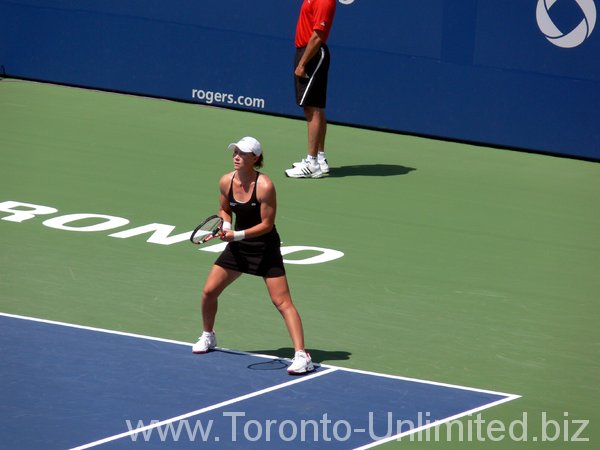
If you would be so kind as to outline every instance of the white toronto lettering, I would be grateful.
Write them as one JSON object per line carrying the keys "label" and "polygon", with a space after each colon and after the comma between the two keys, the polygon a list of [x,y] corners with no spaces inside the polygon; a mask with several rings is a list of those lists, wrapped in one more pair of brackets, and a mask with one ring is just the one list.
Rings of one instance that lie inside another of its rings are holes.
{"label": "white toronto lettering", "polygon": [[[128,224],[129,220],[120,217],[98,214],[70,214],[49,219],[43,222],[43,225],[52,228],[64,230],[86,232],[106,231],[107,230],[117,228]],[[88,219],[100,219],[100,222],[92,225],[74,226],[67,226],[66,224]]]}
{"label": "white toronto lettering", "polygon": [[[46,227],[65,231],[84,232],[98,232],[116,229],[131,223],[128,219],[111,215],[92,213],[71,213],[73,214],[59,215],[45,220],[41,223]],[[151,223],[116,232],[108,235],[110,237],[123,239],[150,234],[145,242],[162,245],[171,245],[189,240],[190,231],[171,235],[175,230],[175,226],[158,223]],[[301,253],[297,259],[284,259],[284,263],[303,265],[318,264],[333,261],[344,256],[343,252],[327,248],[310,246],[281,246],[281,252],[283,256]],[[0,205],[0,212],[10,214],[0,219],[7,221],[19,223],[40,216],[58,213],[58,209],[48,206],[15,201],[2,201]],[[218,241],[218,243],[200,248],[200,251],[216,253],[222,252],[228,243]],[[308,252],[310,256],[302,255],[302,252]]]}
{"label": "white toronto lettering", "polygon": [[321,254],[303,259],[295,260],[284,259],[284,262],[291,264],[314,264],[332,261],[340,258],[344,256],[344,253],[339,251],[320,247],[300,246],[289,246],[280,248],[283,256],[296,252],[305,251],[315,251]]}
{"label": "white toronto lettering", "polygon": [[171,245],[180,242],[187,241],[192,231],[189,231],[171,236],[170,235],[175,228],[174,226],[156,223],[146,225],[115,233],[109,235],[110,237],[121,238],[128,238],[149,233],[152,233],[150,237],[146,241],[146,242],[164,245]]}
{"label": "white toronto lettering", "polygon": [[58,211],[56,208],[28,203],[12,201],[5,201],[0,203],[0,212],[13,213],[9,216],[3,217],[2,220],[20,223],[33,218],[37,215],[44,215],[53,214]]}

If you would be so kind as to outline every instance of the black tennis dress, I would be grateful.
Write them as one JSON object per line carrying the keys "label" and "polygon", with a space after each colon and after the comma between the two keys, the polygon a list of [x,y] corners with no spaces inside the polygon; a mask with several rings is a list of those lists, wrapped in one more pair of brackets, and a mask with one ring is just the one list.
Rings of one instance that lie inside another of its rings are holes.
{"label": "black tennis dress", "polygon": [[[275,226],[269,233],[256,237],[228,243],[225,249],[214,263],[226,269],[263,277],[276,277],[286,275],[280,248],[280,238]],[[231,180],[228,196],[229,205],[235,216],[235,230],[243,230],[253,227],[261,222],[260,205],[256,195],[259,173],[257,175],[251,198],[245,203],[238,202],[233,195],[233,184],[234,174]]]}

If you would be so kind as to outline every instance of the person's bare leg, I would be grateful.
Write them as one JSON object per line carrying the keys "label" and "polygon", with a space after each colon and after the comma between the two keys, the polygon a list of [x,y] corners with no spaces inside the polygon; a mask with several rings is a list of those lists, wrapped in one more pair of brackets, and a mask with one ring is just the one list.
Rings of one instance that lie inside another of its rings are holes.
{"label": "person's bare leg", "polygon": [[239,277],[241,274],[238,272],[230,270],[214,265],[211,270],[208,276],[203,289],[201,306],[202,308],[203,330],[209,332],[213,332],[218,306],[218,298],[225,288]]}
{"label": "person's bare leg", "polygon": [[304,111],[307,122],[308,139],[307,150],[307,154],[316,158],[319,151],[323,152],[324,150],[327,127],[326,117],[324,109],[315,107],[305,107]]}
{"label": "person's bare leg", "polygon": [[300,316],[292,301],[287,279],[284,275],[280,277],[264,278],[272,301],[282,316],[286,325],[294,347],[295,351],[304,350],[304,337],[303,328]]}

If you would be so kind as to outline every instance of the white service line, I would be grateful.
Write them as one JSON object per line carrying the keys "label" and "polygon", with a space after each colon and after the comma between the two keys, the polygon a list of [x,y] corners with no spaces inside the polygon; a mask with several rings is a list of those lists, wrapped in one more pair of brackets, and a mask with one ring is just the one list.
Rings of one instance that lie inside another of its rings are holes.
{"label": "white service line", "polygon": [[201,409],[184,414],[129,431],[125,432],[73,448],[70,450],[81,450],[86,449],[119,439],[162,426],[208,412],[217,409],[236,403],[255,397],[299,383],[306,382],[321,376],[326,375],[335,371],[335,369],[329,369],[289,381],[241,396],[212,405]]}
{"label": "white service line", "polygon": [[419,427],[412,428],[404,432],[375,441],[360,447],[353,448],[353,450],[362,450],[371,448],[393,441],[398,440],[403,437],[423,431],[458,419],[484,410],[515,399],[521,397],[514,395],[511,397],[505,398],[464,412],[435,421],[426,424]]}

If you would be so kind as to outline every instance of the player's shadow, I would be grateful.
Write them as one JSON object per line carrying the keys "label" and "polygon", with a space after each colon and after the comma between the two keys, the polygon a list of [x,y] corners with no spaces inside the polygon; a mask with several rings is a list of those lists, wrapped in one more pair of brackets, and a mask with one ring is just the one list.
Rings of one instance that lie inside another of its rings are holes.
{"label": "player's shadow", "polygon": [[[324,363],[329,361],[348,360],[350,359],[351,353],[346,351],[335,351],[315,349],[309,349],[306,350],[310,353],[313,362],[318,363]],[[284,348],[267,350],[250,350],[247,352],[254,354],[271,355],[280,358],[285,358],[292,359],[294,354],[294,349],[289,347]]]}
{"label": "player's shadow", "polygon": [[331,167],[328,178],[333,178],[355,176],[375,176],[380,177],[405,175],[417,169],[408,167],[400,165],[383,164],[369,164],[365,165],[355,165],[335,167]]}

